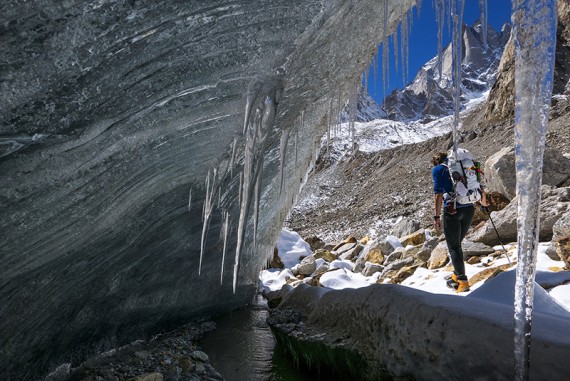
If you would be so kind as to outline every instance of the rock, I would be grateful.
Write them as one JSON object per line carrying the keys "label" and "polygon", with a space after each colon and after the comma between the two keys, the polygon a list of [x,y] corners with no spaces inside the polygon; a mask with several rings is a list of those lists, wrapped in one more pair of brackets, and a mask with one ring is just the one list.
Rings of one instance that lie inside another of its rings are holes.
{"label": "rock", "polygon": [[325,244],[325,242],[318,237],[316,236],[311,236],[303,239],[310,245],[311,251],[315,252],[316,250],[324,248]]}
{"label": "rock", "polygon": [[341,255],[353,249],[357,246],[357,243],[345,243],[338,245],[331,251],[339,257],[341,257]]}
{"label": "rock", "polygon": [[282,269],[285,267],[278,254],[278,249],[274,247],[274,251],[272,259],[269,261],[267,267],[270,268],[277,268]]}
{"label": "rock", "polygon": [[465,239],[462,243],[463,254],[464,258],[467,258],[475,256],[482,256],[496,252],[493,248],[480,242],[473,242],[467,239]]}
{"label": "rock", "polygon": [[416,231],[420,228],[420,222],[415,220],[404,218],[399,222],[395,225],[390,234],[397,237],[403,237],[412,233]]}
{"label": "rock", "polygon": [[317,249],[313,255],[315,259],[319,259],[321,258],[327,261],[327,262],[331,262],[337,259],[337,255],[327,250],[323,249]]}
{"label": "rock", "polygon": [[435,248],[439,242],[439,237],[435,236],[434,236],[425,241],[422,245],[420,249],[416,254],[415,252],[415,257],[423,262],[427,262],[428,261],[430,257],[432,252]]}
{"label": "rock", "polygon": [[[539,235],[541,241],[548,241],[552,238],[554,225],[563,214],[570,210],[570,187],[560,188],[554,188],[550,186],[544,186],[541,188],[542,194],[542,200],[540,206],[540,230]],[[517,240],[517,197],[503,210],[491,213],[491,216],[503,243],[513,242]],[[481,242],[490,246],[494,246],[500,244],[498,237],[490,221],[467,237],[474,242]]]}
{"label": "rock", "polygon": [[384,266],[374,263],[370,262],[366,262],[364,266],[364,269],[362,273],[365,276],[370,276],[377,272],[384,270]]}
{"label": "rock", "polygon": [[353,236],[349,236],[343,241],[338,244],[334,247],[333,247],[331,251],[339,251],[339,250],[343,245],[348,244],[355,244],[357,243],[357,239]]}
{"label": "rock", "polygon": [[160,373],[150,373],[148,374],[142,375],[135,378],[134,381],[164,381],[163,375]]}
{"label": "rock", "polygon": [[570,269],[570,211],[568,211],[553,225],[553,233],[552,244],[555,251],[560,260],[564,262],[566,269]]}
{"label": "rock", "polygon": [[207,362],[209,361],[209,357],[208,356],[205,352],[197,350],[192,353],[192,358],[203,362]]}
{"label": "rock", "polygon": [[400,269],[391,279],[391,283],[399,284],[413,274],[419,265],[415,265],[411,266],[406,266]]}
{"label": "rock", "polygon": [[354,270],[355,273],[362,273],[364,269],[366,262],[365,258],[361,256],[356,260]]}
{"label": "rock", "polygon": [[384,261],[385,257],[380,246],[381,245],[374,244],[368,251],[364,257],[365,261],[381,265]]}
{"label": "rock", "polygon": [[383,263],[387,265],[393,262],[402,258],[403,252],[404,252],[404,248],[402,247],[400,247],[386,257]]}
{"label": "rock", "polygon": [[367,245],[371,240],[369,236],[368,235],[364,237],[358,242],[363,245]]}
{"label": "rock", "polygon": [[197,363],[195,369],[196,373],[201,374],[205,372],[206,370],[205,365],[201,363]]}
{"label": "rock", "polygon": [[[485,164],[485,175],[489,191],[497,191],[512,200],[516,195],[515,156],[513,147],[505,147],[488,159]],[[546,147],[544,154],[544,160],[542,184],[557,187],[565,183],[570,177],[570,159],[561,154],[557,149]]]}
{"label": "rock", "polygon": [[332,251],[337,245],[337,243],[326,243],[323,247],[322,249],[329,251]]}
{"label": "rock", "polygon": [[360,244],[356,244],[356,246],[340,255],[338,256],[342,259],[347,260],[352,260],[358,256],[360,254],[364,247]]}
{"label": "rock", "polygon": [[310,276],[316,269],[315,257],[312,255],[305,257],[301,262],[297,268],[298,275],[299,274],[305,276]]}
{"label": "rock", "polygon": [[401,238],[400,239],[400,243],[405,247],[409,245],[419,245],[424,243],[426,238],[425,237],[425,233],[424,229],[421,229]]}
{"label": "rock", "polygon": [[466,260],[466,262],[469,264],[473,264],[480,263],[481,261],[481,257],[477,256],[473,256]]}
{"label": "rock", "polygon": [[472,226],[476,226],[480,223],[488,220],[489,216],[488,213],[504,209],[510,202],[510,201],[507,197],[500,193],[495,191],[491,191],[487,193],[487,198],[490,204],[488,208],[488,212],[484,212],[478,207],[475,208],[474,216],[472,222]]}
{"label": "rock", "polygon": [[443,242],[439,242],[432,252],[429,259],[427,263],[429,269],[434,269],[442,267],[448,262],[448,253],[447,244],[444,240]]}
{"label": "rock", "polygon": [[316,269],[313,273],[313,278],[317,278],[319,277],[330,269],[330,264],[326,262],[325,262],[316,268]]}
{"label": "rock", "polygon": [[[545,253],[549,258],[553,260],[558,261],[561,259],[558,255],[556,249],[554,242],[551,242],[551,243],[546,250]],[[553,238],[554,241],[554,235],[557,233],[554,233]]]}

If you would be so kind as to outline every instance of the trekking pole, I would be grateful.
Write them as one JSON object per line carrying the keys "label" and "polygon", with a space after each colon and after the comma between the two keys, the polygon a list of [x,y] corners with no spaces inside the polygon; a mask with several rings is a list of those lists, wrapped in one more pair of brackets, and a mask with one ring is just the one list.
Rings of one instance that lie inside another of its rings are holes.
{"label": "trekking pole", "polygon": [[481,209],[487,214],[492,225],[495,231],[501,245],[505,253],[505,255],[508,261],[509,265],[512,265],[511,261],[507,253],[507,251],[498,232],[489,212],[487,208],[488,207],[485,207],[481,206]]}

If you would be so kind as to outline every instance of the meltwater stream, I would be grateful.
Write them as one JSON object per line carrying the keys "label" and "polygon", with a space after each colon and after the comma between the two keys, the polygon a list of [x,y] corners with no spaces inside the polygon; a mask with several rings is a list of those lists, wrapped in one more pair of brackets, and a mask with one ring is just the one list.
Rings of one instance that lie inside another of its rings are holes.
{"label": "meltwater stream", "polygon": [[258,294],[250,307],[233,312],[216,319],[217,329],[206,336],[200,342],[201,348],[209,355],[211,365],[228,381],[304,381],[315,380],[315,377],[305,373],[297,368],[276,346],[275,339],[266,321],[269,314],[267,305],[264,298]]}

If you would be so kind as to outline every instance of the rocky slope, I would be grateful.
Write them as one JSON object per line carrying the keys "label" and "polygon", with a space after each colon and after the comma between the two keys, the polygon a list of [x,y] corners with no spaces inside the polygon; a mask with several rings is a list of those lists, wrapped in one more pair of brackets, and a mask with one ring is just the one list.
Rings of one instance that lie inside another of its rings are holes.
{"label": "rocky slope", "polygon": [[[437,152],[448,149],[452,143],[451,133],[419,143],[405,145],[373,153],[357,152],[350,159],[316,172],[299,197],[301,204],[308,196],[317,200],[327,198],[321,203],[310,203],[308,207],[294,209],[288,222],[289,227],[304,236],[320,236],[327,239],[341,239],[349,235],[361,236],[372,233],[380,235],[389,233],[394,220],[400,216],[406,216],[421,221],[422,226],[428,227],[432,224],[433,200],[431,173],[431,157]],[[460,144],[474,153],[482,162],[506,146],[512,146],[514,140],[512,111],[514,106],[511,86],[507,83],[513,79],[512,56],[507,48],[496,83],[490,93],[488,102],[462,114],[462,128],[460,132]],[[568,1],[561,1],[559,5],[559,16],[555,94],[547,135],[547,145],[566,155],[570,155],[570,115],[567,103],[570,96],[567,73],[569,61],[564,61],[569,49],[568,28]],[[505,111],[489,111],[492,106],[494,110],[502,109]]]}

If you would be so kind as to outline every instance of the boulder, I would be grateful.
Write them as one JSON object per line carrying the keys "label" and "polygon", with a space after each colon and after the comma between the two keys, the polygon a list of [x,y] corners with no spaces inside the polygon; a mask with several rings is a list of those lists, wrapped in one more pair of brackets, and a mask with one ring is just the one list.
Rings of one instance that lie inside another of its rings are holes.
{"label": "boulder", "polygon": [[403,255],[404,249],[403,247],[400,247],[386,257],[383,263],[387,265],[395,261],[400,259]]}
{"label": "boulder", "polygon": [[559,259],[563,261],[566,269],[570,269],[570,210],[560,217],[553,227],[553,234],[552,245]]}
{"label": "boulder", "polygon": [[406,279],[412,275],[418,267],[420,265],[413,265],[411,266],[406,266],[402,268],[392,277],[391,282],[395,284],[399,284]]}
{"label": "boulder", "polygon": [[430,257],[427,264],[429,269],[434,269],[442,267],[448,262],[448,255],[447,242],[443,241],[438,243],[438,244],[431,253]]}
{"label": "boulder", "polygon": [[492,247],[480,242],[473,242],[467,239],[462,242],[463,255],[466,259],[470,257],[477,256],[482,256],[494,253],[496,251]]}
{"label": "boulder", "polygon": [[328,262],[332,262],[332,261],[337,259],[337,255],[327,250],[323,249],[317,249],[314,254],[314,258],[317,259],[321,258],[327,261]]}
{"label": "boulder", "polygon": [[331,251],[337,255],[339,257],[341,257],[341,255],[353,249],[357,246],[357,243],[343,243],[339,245],[332,250]]}
{"label": "boulder", "polygon": [[362,272],[364,276],[370,276],[378,272],[383,271],[385,267],[381,265],[374,263],[370,262],[366,262],[364,266],[363,272]]}
{"label": "boulder", "polygon": [[311,251],[315,252],[316,250],[324,248],[325,244],[325,242],[318,237],[316,236],[311,236],[303,239],[309,244]]}
{"label": "boulder", "polygon": [[402,237],[410,234],[416,231],[421,227],[420,222],[415,220],[404,218],[399,222],[395,225],[390,234],[397,237]]}
{"label": "boulder", "polygon": [[[570,210],[570,187],[560,188],[556,188],[547,185],[543,185],[541,190],[542,194],[542,198],[540,206],[540,230],[539,235],[541,241],[548,241],[552,238],[554,225],[563,214]],[[503,243],[513,242],[517,240],[517,200],[516,196],[509,205],[503,210],[490,213],[499,235]],[[469,236],[469,240],[476,242],[480,242],[490,246],[498,245],[500,242],[491,222],[489,220],[480,228],[476,230]]]}
{"label": "boulder", "polygon": [[371,247],[368,251],[364,257],[365,261],[367,262],[371,262],[379,265],[383,263],[385,259],[385,257],[379,245],[376,244]]}
{"label": "boulder", "polygon": [[281,259],[278,254],[278,249],[276,248],[274,248],[273,256],[272,259],[268,261],[267,267],[270,268],[277,268],[282,269],[285,267],[281,260]]}
{"label": "boulder", "polygon": [[296,272],[300,275],[306,276],[310,276],[316,269],[316,266],[315,257],[312,255],[305,257],[298,266]]}
{"label": "boulder", "polygon": [[347,260],[353,260],[358,257],[358,256],[361,252],[363,250],[364,246],[359,244],[356,244],[353,248],[344,252],[340,255],[338,256],[342,259]]}
{"label": "boulder", "polygon": [[472,222],[472,226],[476,226],[480,223],[489,219],[488,213],[504,209],[510,202],[510,199],[509,199],[501,193],[495,191],[491,191],[487,193],[487,198],[490,204],[488,208],[488,212],[484,212],[479,207],[475,208],[475,213]]}
{"label": "boulder", "polygon": [[359,241],[353,236],[349,236],[344,240],[333,247],[331,251],[339,251],[339,250],[343,245],[350,244],[355,244]]}
{"label": "boulder", "polygon": [[[485,164],[485,176],[487,183],[487,187],[489,191],[497,191],[512,200],[516,195],[515,157],[514,148],[510,147],[505,147],[488,159]],[[553,148],[547,147],[544,154],[544,160],[542,180],[543,185],[548,185],[556,187],[563,185],[570,177],[570,160],[557,150]]]}
{"label": "boulder", "polygon": [[416,231],[401,238],[400,239],[400,243],[405,247],[409,245],[419,245],[424,243],[426,239],[425,237],[425,233],[424,229],[420,229]]}

